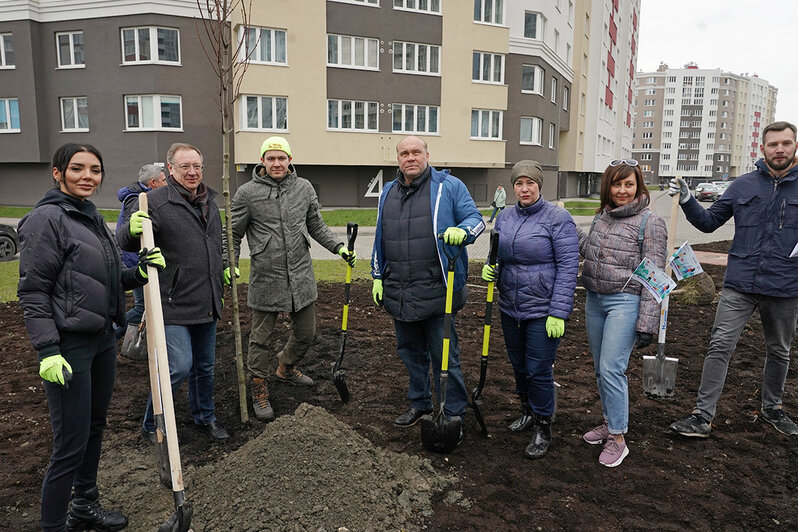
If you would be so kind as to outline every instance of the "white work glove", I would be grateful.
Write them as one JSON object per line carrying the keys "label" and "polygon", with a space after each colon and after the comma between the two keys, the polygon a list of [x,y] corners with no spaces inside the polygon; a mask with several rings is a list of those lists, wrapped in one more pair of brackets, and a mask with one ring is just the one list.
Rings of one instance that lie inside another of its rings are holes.
{"label": "white work glove", "polygon": [[682,204],[686,203],[690,199],[690,194],[689,189],[686,182],[682,179],[677,177],[678,178],[673,178],[669,181],[669,185],[668,194],[671,196],[680,195],[679,199],[679,203]]}

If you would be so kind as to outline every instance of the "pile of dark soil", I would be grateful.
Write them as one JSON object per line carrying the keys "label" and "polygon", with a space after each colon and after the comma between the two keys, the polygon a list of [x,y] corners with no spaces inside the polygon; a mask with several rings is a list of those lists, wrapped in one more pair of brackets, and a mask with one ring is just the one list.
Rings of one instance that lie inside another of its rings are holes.
{"label": "pile of dark soil", "polygon": [[[633,352],[628,373],[630,386],[629,457],[615,470],[597,464],[599,450],[582,442],[581,435],[601,420],[600,405],[584,328],[584,291],[577,290],[576,305],[558,352],[554,375],[561,386],[552,449],[544,459],[533,461],[522,458],[530,434],[513,434],[506,429],[519,410],[499,325],[492,328],[488,381],[481,404],[491,434],[485,439],[469,410],[464,441],[451,455],[429,455],[423,450],[418,427],[400,431],[391,424],[394,417],[406,409],[407,374],[396,353],[392,319],[371,304],[370,282],[353,284],[345,365],[352,401],[343,406],[331,381],[330,364],[337,358],[343,285],[322,284],[317,308],[319,337],[300,367],[318,383],[310,389],[270,381],[271,398],[279,419],[268,426],[253,419],[241,424],[229,308],[218,330],[216,398],[217,415],[233,436],[226,443],[212,443],[192,426],[184,389],[174,398],[188,498],[197,508],[195,523],[200,530],[402,530],[532,530],[538,528],[576,530],[798,530],[798,445],[757,418],[764,349],[759,313],[753,316],[738,342],[709,440],[687,440],[668,432],[668,424],[692,410],[715,311],[714,304],[693,306],[671,301],[666,354],[680,359],[674,400],[654,400],[641,393],[641,356],[655,353],[656,346]],[[46,403],[18,304],[0,305],[0,442],[0,530],[37,530],[40,485],[52,445]],[[159,485],[152,450],[138,435],[148,387],[146,364],[121,358],[106,434],[99,481],[104,502],[129,514],[132,530],[150,530],[173,512],[172,494]],[[475,263],[470,276],[471,297],[456,319],[464,374],[469,389],[476,385],[479,375],[485,290]],[[784,396],[785,408],[798,417],[795,370],[790,370]],[[277,328],[275,353],[288,337],[287,318]],[[693,246],[699,250],[726,252],[729,242]],[[718,289],[725,268],[706,266]],[[250,316],[244,307],[241,322],[246,347]],[[242,302],[246,297],[246,285],[239,287]],[[495,305],[493,323],[499,323]]]}

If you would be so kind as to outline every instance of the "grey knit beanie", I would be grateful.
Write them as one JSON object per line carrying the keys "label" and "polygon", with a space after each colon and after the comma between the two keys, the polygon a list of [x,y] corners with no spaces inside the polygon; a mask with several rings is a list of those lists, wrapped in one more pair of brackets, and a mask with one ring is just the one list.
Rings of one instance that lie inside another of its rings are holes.
{"label": "grey knit beanie", "polygon": [[512,186],[518,178],[522,176],[528,177],[538,184],[539,188],[542,188],[543,181],[543,172],[539,163],[532,160],[521,160],[514,165],[511,172],[511,182]]}

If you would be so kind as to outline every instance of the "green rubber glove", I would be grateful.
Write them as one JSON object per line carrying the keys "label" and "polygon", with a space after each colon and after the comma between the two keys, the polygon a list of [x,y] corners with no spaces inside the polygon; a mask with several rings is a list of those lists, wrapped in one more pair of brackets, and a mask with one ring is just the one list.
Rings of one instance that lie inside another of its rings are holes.
{"label": "green rubber glove", "polygon": [[131,236],[136,237],[140,237],[143,232],[142,221],[143,218],[149,218],[149,215],[145,211],[139,210],[134,212],[131,216],[129,224],[129,232]]}
{"label": "green rubber glove", "polygon": [[465,230],[457,227],[448,227],[444,233],[443,239],[446,244],[458,246],[462,244],[467,238],[467,234]]}
{"label": "green rubber glove", "polygon": [[68,383],[71,378],[72,373],[72,369],[69,363],[63,358],[61,354],[57,354],[43,359],[40,363],[39,375],[46,381],[59,384],[68,388]]}
{"label": "green rubber glove", "polygon": [[373,283],[372,292],[373,300],[376,306],[381,307],[383,304],[383,284],[381,279],[374,279]]}
{"label": "green rubber glove", "polygon": [[493,282],[496,280],[497,274],[495,266],[492,266],[488,264],[484,264],[482,271],[482,279],[488,282]]}
{"label": "green rubber glove", "polygon": [[150,252],[145,247],[138,252],[139,257],[138,266],[138,273],[144,280],[148,279],[147,266],[152,266],[162,271],[165,267],[165,260],[158,247],[154,247]]}
{"label": "green rubber glove", "polygon": [[546,321],[546,329],[547,335],[551,338],[559,338],[563,336],[565,329],[565,323],[563,319],[554,317],[549,315]]}
{"label": "green rubber glove", "polygon": [[348,263],[350,267],[354,268],[356,263],[356,253],[353,249],[350,253],[346,247],[342,245],[338,248],[338,253],[342,258],[344,260]]}
{"label": "green rubber glove", "polygon": [[[229,285],[231,285],[231,282],[230,267],[226,267],[223,272],[224,280],[224,284]],[[238,267],[236,267],[235,270],[235,277],[238,278],[240,277],[240,271]]]}

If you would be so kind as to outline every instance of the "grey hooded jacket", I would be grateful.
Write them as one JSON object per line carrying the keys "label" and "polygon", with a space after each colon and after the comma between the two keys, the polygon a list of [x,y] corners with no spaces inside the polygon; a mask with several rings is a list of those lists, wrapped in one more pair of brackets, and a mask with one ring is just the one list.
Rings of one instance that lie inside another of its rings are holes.
{"label": "grey hooded jacket", "polygon": [[309,181],[297,176],[293,164],[289,166],[290,173],[280,181],[271,178],[263,165],[258,164],[253,171],[253,178],[238,189],[232,201],[231,209],[234,252],[237,264],[242,239],[245,235],[250,249],[251,261],[247,306],[264,312],[297,311],[314,302],[318,294],[310,253],[311,237],[334,254],[342,244],[322,220],[317,194]]}

